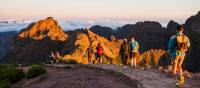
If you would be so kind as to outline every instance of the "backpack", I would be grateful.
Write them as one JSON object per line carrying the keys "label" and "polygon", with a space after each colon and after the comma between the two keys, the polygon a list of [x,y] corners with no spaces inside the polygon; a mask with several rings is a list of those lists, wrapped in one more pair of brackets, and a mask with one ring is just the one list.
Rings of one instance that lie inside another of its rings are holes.
{"label": "backpack", "polygon": [[90,54],[94,53],[93,52],[93,49],[91,47],[87,49],[87,53]]}
{"label": "backpack", "polygon": [[130,50],[133,51],[138,47],[136,46],[138,46],[136,41],[132,42],[130,44]]}
{"label": "backpack", "polygon": [[[188,47],[186,37],[185,35],[178,35],[177,37],[176,35],[175,44],[175,49],[179,51],[187,50]],[[182,40],[180,40],[179,41],[178,36],[179,38],[182,37]],[[180,36],[181,37],[179,37],[179,36]]]}
{"label": "backpack", "polygon": [[122,51],[126,54],[130,53],[129,52],[129,45],[128,44],[124,44],[123,46],[123,50],[125,51]]}

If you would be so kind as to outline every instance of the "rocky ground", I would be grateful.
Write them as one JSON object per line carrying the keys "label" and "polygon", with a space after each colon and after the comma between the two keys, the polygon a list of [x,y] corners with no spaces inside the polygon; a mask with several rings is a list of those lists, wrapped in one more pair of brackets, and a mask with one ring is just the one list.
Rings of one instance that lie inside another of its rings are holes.
{"label": "rocky ground", "polygon": [[[47,65],[44,67],[48,70],[47,74],[41,76],[34,79],[28,80],[25,79],[21,81],[14,86],[16,88],[175,88],[175,80],[165,75],[167,74],[162,72],[157,69],[153,69],[147,70],[132,68],[128,66],[113,65],[97,64],[93,64],[91,65],[71,65],[67,66],[63,65]],[[200,86],[200,74],[192,74],[194,75],[190,78],[186,78],[186,82],[183,88],[199,88]]]}
{"label": "rocky ground", "polygon": [[164,76],[160,74],[154,72],[150,70],[146,70],[133,68],[128,66],[124,66],[108,65],[93,65],[91,66],[99,67],[104,69],[108,69],[113,70],[117,72],[123,73],[125,75],[133,79],[138,80],[141,84],[140,88],[175,88],[175,80]]}
{"label": "rocky ground", "polygon": [[59,67],[46,67],[47,71],[48,70],[47,74],[41,76],[31,80],[27,80],[25,79],[14,86],[16,88],[137,88],[138,82],[128,77],[123,75],[124,74],[113,72],[115,71],[101,69],[101,68],[92,67],[81,65],[76,65],[72,67],[60,68],[63,66]]}

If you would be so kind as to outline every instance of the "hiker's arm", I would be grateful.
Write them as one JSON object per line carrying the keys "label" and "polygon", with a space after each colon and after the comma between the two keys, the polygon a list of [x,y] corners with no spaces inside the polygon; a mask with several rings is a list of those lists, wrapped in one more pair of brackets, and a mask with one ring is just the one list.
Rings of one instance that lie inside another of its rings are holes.
{"label": "hiker's arm", "polygon": [[130,45],[128,43],[128,52],[131,52]]}
{"label": "hiker's arm", "polygon": [[190,46],[190,41],[188,37],[187,39],[187,43],[188,47],[187,45],[188,49]]}
{"label": "hiker's arm", "polygon": [[174,37],[175,36],[172,36],[169,41],[168,46],[167,52],[170,53],[172,52],[174,44],[175,44]]}
{"label": "hiker's arm", "polygon": [[138,50],[140,46],[139,45],[137,41],[137,44]]}

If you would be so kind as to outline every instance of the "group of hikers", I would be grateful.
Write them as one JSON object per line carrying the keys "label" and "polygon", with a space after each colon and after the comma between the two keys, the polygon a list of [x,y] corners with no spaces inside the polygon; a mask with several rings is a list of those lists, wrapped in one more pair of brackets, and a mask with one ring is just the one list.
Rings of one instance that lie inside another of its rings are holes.
{"label": "group of hikers", "polygon": [[131,65],[132,66],[136,67],[137,61],[139,57],[139,46],[138,42],[133,38],[135,37],[132,37],[130,43],[128,43],[127,39],[124,39],[123,43],[120,48],[120,55],[122,62],[122,64],[127,65],[128,65],[128,60],[130,57]]}
{"label": "group of hikers", "polygon": [[[190,42],[189,39],[184,33],[184,29],[183,25],[179,25],[177,28],[177,34],[173,35],[170,39],[168,45],[167,53],[171,55],[172,57],[172,62],[171,62],[173,69],[172,68],[173,74],[177,75],[177,70],[179,73],[179,75],[183,75],[182,68],[182,64],[184,60],[186,54],[186,50],[187,52],[190,46]],[[127,39],[124,39],[124,43],[121,46],[120,53],[122,61],[123,64],[126,65],[128,64],[128,58],[130,58],[131,62],[131,66],[135,66],[136,67],[137,62],[139,55],[139,46],[138,42],[133,38],[135,37],[132,37],[130,43],[127,42]]]}
{"label": "group of hikers", "polygon": [[[136,63],[138,56],[139,58],[139,53],[138,49],[139,51],[139,46],[138,42],[134,40],[134,37],[132,37],[132,39],[129,45],[126,38],[125,40],[124,38],[124,41],[120,48],[120,52],[119,55],[121,59],[123,65],[128,65],[128,58],[131,57],[131,66],[133,66],[133,64],[136,68]],[[92,62],[91,58],[93,51],[93,47],[89,47],[87,50],[88,60],[89,63],[102,63],[104,62],[104,58],[107,56],[104,54],[104,50],[102,49],[104,49],[101,43],[100,42],[96,48],[97,52],[96,53],[96,58],[95,62]]]}
{"label": "group of hikers", "polygon": [[[128,60],[130,56],[131,60],[131,66],[135,66],[136,67],[137,60],[139,57],[139,46],[138,42],[134,40],[134,36],[133,38],[132,36],[131,41],[128,45],[128,43],[127,39],[124,39],[123,43],[120,48],[120,51],[119,56],[121,59],[123,65],[128,65]],[[105,52],[104,54],[104,49],[101,43],[98,43],[97,47],[96,48],[96,54],[94,54],[94,51],[92,46],[91,46],[87,49],[86,53],[88,60],[89,63],[103,63],[106,57]],[[95,55],[96,59],[94,60],[92,60],[92,55]]]}
{"label": "group of hikers", "polygon": [[[97,50],[96,54],[93,53],[95,53],[92,46],[91,46],[86,50],[86,54],[87,56],[86,57],[88,58],[88,62],[89,64],[94,63],[103,63],[103,55],[104,57],[103,47],[101,43],[98,43],[97,47],[96,48],[96,52]],[[92,60],[92,55],[95,55],[96,59],[97,60]]]}
{"label": "group of hikers", "polygon": [[[168,45],[167,53],[169,53],[172,57],[173,58],[172,60],[173,74],[177,75],[177,71],[178,71],[180,75],[183,75],[182,68],[182,64],[184,60],[186,53],[186,52],[190,46],[189,38],[184,34],[184,29],[183,25],[179,25],[177,28],[177,34],[173,35],[170,39]],[[137,62],[140,55],[139,50],[139,43],[135,40],[133,36],[132,35],[130,42],[127,41],[127,39],[124,39],[122,45],[121,44],[119,55],[121,59],[123,65],[128,65],[130,59],[130,65],[134,67],[138,66],[137,65]],[[88,48],[86,53],[88,60],[89,63],[102,63],[103,61],[104,52],[103,47],[101,43],[100,42],[96,48],[97,51],[95,55],[96,55],[95,58],[96,56],[95,62],[93,62],[92,57],[92,56],[94,53],[93,47],[91,46]],[[59,57],[60,56],[57,52],[54,56],[55,58],[55,56]]]}

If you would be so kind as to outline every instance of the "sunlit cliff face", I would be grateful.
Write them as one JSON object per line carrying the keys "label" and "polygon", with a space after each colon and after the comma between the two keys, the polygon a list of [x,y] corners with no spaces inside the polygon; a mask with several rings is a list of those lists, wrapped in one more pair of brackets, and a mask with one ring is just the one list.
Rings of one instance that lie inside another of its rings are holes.
{"label": "sunlit cliff face", "polygon": [[29,37],[30,38],[37,40],[44,39],[42,38],[48,37],[52,40],[57,40],[64,41],[67,39],[67,35],[64,32],[62,28],[58,25],[57,21],[52,18],[53,17],[48,17],[47,19],[38,21],[37,23],[34,23],[29,26],[31,26],[30,28],[26,28],[24,32],[23,30],[18,36],[18,37],[23,38]]}

